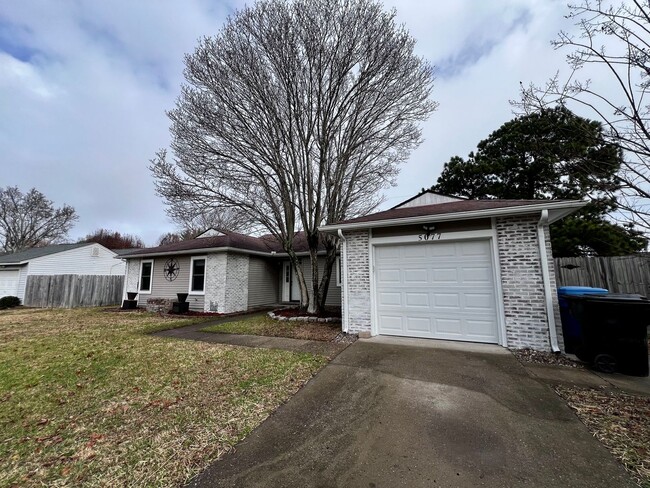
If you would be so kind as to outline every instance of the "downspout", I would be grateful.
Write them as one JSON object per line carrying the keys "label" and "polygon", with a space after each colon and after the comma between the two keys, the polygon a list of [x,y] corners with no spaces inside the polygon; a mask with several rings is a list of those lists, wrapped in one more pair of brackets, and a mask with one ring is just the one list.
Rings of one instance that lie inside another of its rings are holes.
{"label": "downspout", "polygon": [[349,329],[349,310],[348,287],[347,257],[347,241],[341,229],[338,230],[338,235],[342,242],[341,253],[343,257],[342,262],[342,270],[343,302],[343,319],[342,328],[343,332],[347,333]]}
{"label": "downspout", "polygon": [[560,352],[557,337],[556,325],[553,304],[552,290],[550,280],[550,272],[548,264],[548,258],[546,246],[546,239],[544,226],[548,225],[549,217],[548,209],[544,209],[541,213],[541,217],[537,225],[539,250],[543,281],[545,294],[546,310],[548,322],[550,343],[553,352]]}

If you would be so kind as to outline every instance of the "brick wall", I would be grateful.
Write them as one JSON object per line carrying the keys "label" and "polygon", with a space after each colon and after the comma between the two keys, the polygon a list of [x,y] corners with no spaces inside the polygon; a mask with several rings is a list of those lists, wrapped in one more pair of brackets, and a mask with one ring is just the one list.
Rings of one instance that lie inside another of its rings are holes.
{"label": "brick wall", "polygon": [[[126,267],[126,287],[125,292],[138,292],[139,277],[140,267],[140,259],[128,259]],[[126,294],[123,298],[126,299]]]}
{"label": "brick wall", "polygon": [[249,256],[244,254],[234,253],[227,253],[226,274],[225,301],[225,312],[228,313],[243,311],[248,308],[248,287],[249,265]]}
{"label": "brick wall", "polygon": [[370,284],[369,247],[369,231],[356,231],[344,234],[347,241],[347,260],[348,298],[349,314],[348,318],[349,333],[355,333],[370,332],[371,328]]}
{"label": "brick wall", "polygon": [[208,254],[206,261],[206,274],[205,283],[204,310],[207,311],[225,313],[226,309],[225,291],[226,289],[226,277],[227,253],[218,253],[216,254]]}
{"label": "brick wall", "polygon": [[[550,350],[550,345],[544,288],[538,242],[537,229],[538,215],[497,218],[496,225],[508,347],[515,348],[529,347],[540,350]],[[559,326],[559,310],[556,296],[553,292],[553,301]],[[550,243],[547,239],[545,243],[551,265]],[[555,293],[553,267],[550,271],[552,288]]]}

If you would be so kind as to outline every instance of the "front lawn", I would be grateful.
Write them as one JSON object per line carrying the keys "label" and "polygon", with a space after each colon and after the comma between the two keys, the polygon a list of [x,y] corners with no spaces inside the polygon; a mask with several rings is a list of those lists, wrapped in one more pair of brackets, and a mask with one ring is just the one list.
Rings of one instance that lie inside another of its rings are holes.
{"label": "front lawn", "polygon": [[102,309],[51,310],[14,309],[0,312],[0,486],[178,486],[234,445],[300,388],[325,362],[325,358],[277,350],[245,348],[153,337],[148,332],[190,324],[198,320],[166,319],[154,314],[109,312]]}
{"label": "front lawn", "polygon": [[341,331],[341,323],[331,323],[300,321],[282,321],[271,319],[268,315],[264,314],[240,319],[232,322],[228,322],[207,327],[200,330],[207,332],[254,335],[291,338],[311,340],[330,341],[334,340]]}
{"label": "front lawn", "polygon": [[650,488],[650,398],[645,397],[585,388],[557,386],[554,388],[560,396],[564,398],[580,419],[597,439],[601,441],[635,478],[640,485],[645,488]]}

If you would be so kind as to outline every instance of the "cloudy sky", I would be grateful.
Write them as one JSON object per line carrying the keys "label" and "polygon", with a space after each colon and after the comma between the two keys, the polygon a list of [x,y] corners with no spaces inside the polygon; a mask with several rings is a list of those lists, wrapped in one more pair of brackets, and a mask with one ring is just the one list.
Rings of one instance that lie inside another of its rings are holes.
{"label": "cloudy sky", "polygon": [[[0,11],[0,187],[16,185],[25,191],[34,186],[57,204],[72,204],[81,218],[70,234],[73,240],[101,227],[139,235],[151,246],[161,234],[173,228],[155,191],[147,166],[157,150],[169,146],[169,122],[164,111],[172,108],[182,82],[183,55],[194,50],[198,38],[217,33],[230,13],[245,3],[214,0],[59,0],[1,0]],[[451,1],[385,0],[386,5],[397,9],[398,17],[418,41],[417,51],[438,67],[433,97],[440,105],[423,128],[425,141],[402,168],[397,187],[386,192],[388,207],[434,183],[446,161],[453,155],[465,156],[483,138],[513,116],[508,100],[518,98],[519,81],[541,83],[563,65],[564,53],[554,51],[548,43],[560,29],[568,29],[565,1],[550,0],[457,0]]]}

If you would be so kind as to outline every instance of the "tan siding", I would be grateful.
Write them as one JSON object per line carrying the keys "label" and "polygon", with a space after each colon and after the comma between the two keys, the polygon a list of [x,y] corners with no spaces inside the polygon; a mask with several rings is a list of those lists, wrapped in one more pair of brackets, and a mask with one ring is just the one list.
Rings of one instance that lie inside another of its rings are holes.
{"label": "tan siding", "polygon": [[249,263],[248,286],[248,308],[274,304],[279,302],[279,272],[281,269],[279,262],[267,260],[260,258],[251,256]]}
{"label": "tan siding", "polygon": [[[176,293],[188,293],[189,289],[190,273],[190,256],[174,256],[179,266],[179,273],[174,281],[169,281],[165,279],[164,272],[164,267],[169,257],[160,257],[154,259],[153,274],[153,280],[150,294],[140,294],[138,297],[139,305],[144,307],[148,298],[161,298],[176,299]],[[190,295],[187,300],[190,304],[190,310],[200,311],[204,310],[204,295]]]}
{"label": "tan siding", "polygon": [[[329,288],[326,301],[326,306],[339,307],[341,306],[341,290],[340,286],[337,286],[336,279],[336,264],[332,270],[332,274],[330,279]],[[302,261],[303,272],[305,276],[306,284],[310,291],[312,286],[311,263],[310,258],[304,258]],[[319,273],[322,273],[325,265],[325,258],[319,256],[318,260],[319,268]]]}

